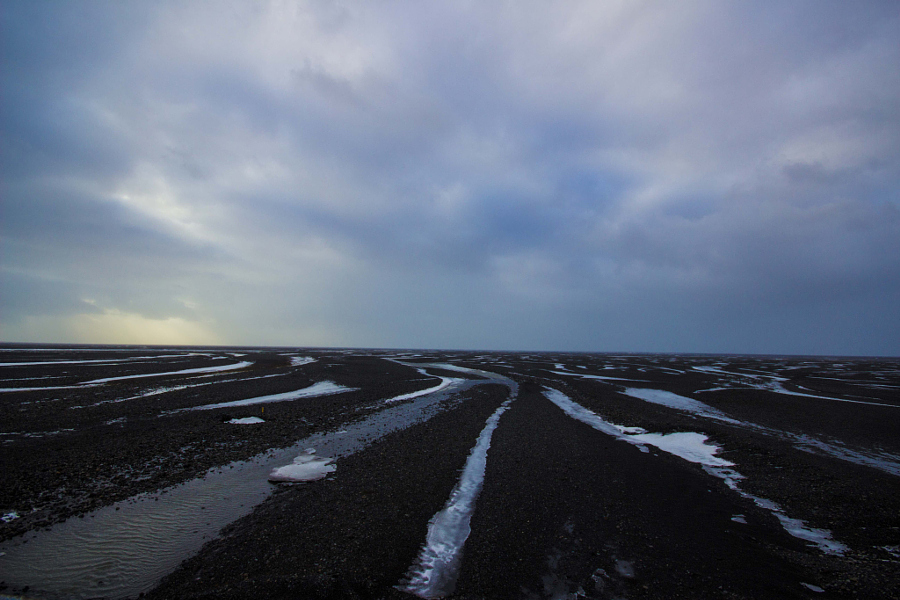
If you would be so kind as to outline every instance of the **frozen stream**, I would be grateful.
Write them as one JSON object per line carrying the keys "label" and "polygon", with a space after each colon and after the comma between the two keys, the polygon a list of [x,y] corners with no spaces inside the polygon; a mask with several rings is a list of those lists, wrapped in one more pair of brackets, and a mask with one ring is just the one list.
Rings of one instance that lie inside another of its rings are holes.
{"label": "frozen stream", "polygon": [[269,496],[273,489],[267,478],[273,468],[288,464],[306,448],[315,448],[318,455],[339,458],[348,456],[366,447],[382,436],[425,421],[459,401],[456,394],[479,384],[509,382],[505,378],[479,371],[479,375],[494,376],[489,380],[456,380],[446,388],[406,403],[393,405],[353,423],[342,425],[340,431],[319,433],[300,440],[292,447],[271,451],[209,471],[204,476],[156,493],[140,495],[93,512],[81,518],[72,518],[45,531],[31,532],[0,545],[0,579],[14,589],[29,585],[28,595],[51,599],[104,597],[113,599],[135,596],[150,589],[182,561],[198,552],[205,542],[216,537],[223,527],[245,515]]}

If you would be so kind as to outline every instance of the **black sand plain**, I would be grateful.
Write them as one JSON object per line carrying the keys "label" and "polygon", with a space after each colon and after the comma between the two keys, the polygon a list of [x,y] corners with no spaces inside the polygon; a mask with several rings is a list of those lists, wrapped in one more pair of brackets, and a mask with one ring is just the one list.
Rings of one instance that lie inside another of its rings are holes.
{"label": "black sand plain", "polygon": [[[366,447],[338,460],[336,472],[319,481],[271,486],[274,493],[142,594],[150,598],[409,598],[400,588],[425,541],[430,518],[447,502],[485,422],[511,394],[501,381],[426,364],[441,363],[487,371],[517,382],[518,393],[494,431],[454,590],[455,598],[899,598],[900,588],[900,360],[855,358],[504,353],[260,348],[6,347],[0,354],[0,388],[0,415],[0,513],[0,539],[10,555],[25,541],[36,545],[55,525],[141,494],[152,494],[318,433],[334,432],[386,408],[383,400],[435,386],[443,376],[478,381],[450,393],[434,416],[373,439]],[[609,422],[654,433],[701,432],[740,473],[740,494],[699,465],[651,446],[628,443],[568,416],[543,393],[551,387]],[[182,409],[298,390],[324,380],[356,390],[332,395],[211,410]],[[789,533],[774,513],[749,496],[777,503],[783,515],[828,532],[847,549],[837,555]],[[627,389],[663,390],[704,404],[728,418],[720,419],[624,394]],[[61,598],[35,581],[2,581],[0,594],[39,598]],[[93,380],[242,364],[235,370],[131,378],[91,384]],[[261,415],[265,423],[235,426],[230,419]],[[117,597],[92,588],[67,597]]]}

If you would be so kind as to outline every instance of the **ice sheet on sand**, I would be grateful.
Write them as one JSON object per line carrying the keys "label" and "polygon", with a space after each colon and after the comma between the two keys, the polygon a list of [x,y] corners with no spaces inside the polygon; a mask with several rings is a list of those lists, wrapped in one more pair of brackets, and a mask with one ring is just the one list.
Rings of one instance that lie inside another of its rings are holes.
{"label": "ice sheet on sand", "polygon": [[779,504],[770,500],[756,496],[742,490],[737,482],[744,477],[732,469],[705,465],[704,469],[708,473],[723,480],[729,488],[746,498],[751,500],[759,507],[770,511],[779,521],[786,532],[793,536],[813,544],[826,554],[842,555],[849,549],[845,545],[832,539],[832,533],[826,529],[808,527],[804,521],[787,516]]}
{"label": "ice sheet on sand", "polygon": [[769,378],[784,381],[787,379],[783,378],[765,374],[754,374],[743,372],[736,372],[726,371],[715,367],[707,366],[693,366],[692,369],[698,371],[717,374],[751,378]]}
{"label": "ice sheet on sand", "polygon": [[237,418],[227,421],[227,423],[232,424],[242,424],[240,425],[249,424],[255,424],[264,423],[265,421],[258,417],[246,417],[242,418]]}
{"label": "ice sheet on sand", "polygon": [[[223,379],[173,386],[166,386],[155,388],[140,394],[123,398],[102,401],[86,406],[90,407],[110,403],[117,403],[140,398],[148,397],[185,389],[213,385],[219,385],[238,381],[243,382],[253,380],[277,377],[283,376],[289,374],[285,372],[269,375],[253,377],[244,377],[232,379]],[[72,408],[86,408],[84,407],[69,407]]]}
{"label": "ice sheet on sand", "polygon": [[690,412],[699,415],[735,424],[741,423],[727,416],[720,411],[702,402],[663,390],[644,388],[626,388],[623,393],[629,396],[652,403]]}
{"label": "ice sheet on sand", "polygon": [[27,366],[65,365],[70,364],[112,364],[129,362],[155,360],[165,358],[184,358],[192,355],[190,354],[179,354],[175,355],[139,356],[139,357],[99,359],[73,360],[61,360],[28,362],[22,362],[0,363],[0,367],[18,366],[16,367]]}
{"label": "ice sheet on sand", "polygon": [[244,406],[293,400],[297,399],[330,395],[354,391],[358,389],[342,386],[331,381],[322,381],[302,389],[275,394],[257,397],[234,401],[211,404],[196,406],[183,410],[207,410],[220,408]]}
{"label": "ice sheet on sand", "polygon": [[631,435],[626,434],[630,440],[653,446],[663,451],[680,457],[691,462],[704,465],[719,466],[733,466],[733,463],[716,456],[720,447],[707,443],[707,435],[694,432],[676,432],[671,434],[648,433],[642,433]]}
{"label": "ice sheet on sand", "polygon": [[[651,445],[671,454],[701,465],[707,473],[724,480],[730,489],[753,501],[760,507],[771,511],[790,535],[815,544],[819,549],[828,554],[842,554],[848,549],[845,545],[833,540],[831,532],[825,529],[810,528],[801,520],[788,517],[779,505],[769,500],[752,495],[740,489],[737,482],[744,477],[731,468],[735,464],[716,456],[720,448],[706,442],[707,436],[693,432],[680,432],[668,434],[645,433],[640,428],[624,427],[607,422],[598,415],[576,403],[560,391],[546,387],[543,394],[570,416],[587,424],[602,432],[636,445]],[[640,431],[632,435],[630,431]]]}
{"label": "ice sheet on sand", "polygon": [[900,476],[900,457],[883,451],[850,448],[836,440],[829,442],[823,441],[806,434],[799,434],[767,427],[750,422],[742,421],[731,418],[716,409],[701,402],[665,391],[639,388],[629,388],[624,393],[643,400],[690,412],[699,416],[715,419],[729,424],[747,428],[769,435],[789,440],[800,450],[816,454],[826,454],[845,461],[872,467],[896,476]]}
{"label": "ice sheet on sand", "polygon": [[301,482],[318,480],[335,471],[336,467],[332,458],[315,456],[315,449],[308,449],[295,458],[291,464],[273,469],[269,475],[269,481],[278,482]]}
{"label": "ice sheet on sand", "polygon": [[550,371],[554,374],[573,376],[585,379],[605,380],[620,381],[645,381],[637,379],[595,375],[562,371]]}
{"label": "ice sheet on sand", "polygon": [[470,521],[484,481],[487,455],[492,435],[497,426],[500,417],[514,399],[512,394],[489,418],[467,460],[463,472],[446,505],[430,521],[426,541],[415,563],[410,569],[407,583],[397,587],[402,590],[424,598],[438,598],[452,593],[459,570],[462,548],[470,532]]}
{"label": "ice sheet on sand", "polygon": [[[437,376],[442,380],[438,385],[422,390],[400,395],[384,400],[384,403],[392,403],[416,398],[422,396],[441,391],[455,384],[463,382],[464,380],[456,378],[452,378]],[[424,369],[418,369],[418,371],[424,375],[428,375]]]}
{"label": "ice sheet on sand", "polygon": [[207,373],[212,373],[242,369],[252,365],[254,362],[242,361],[242,362],[214,367],[195,368],[169,372],[153,373],[104,378],[83,382],[83,385],[87,385],[105,383],[116,381],[143,378],[179,375],[187,375]]}
{"label": "ice sheet on sand", "polygon": [[57,386],[35,387],[13,388],[0,388],[0,393],[13,392],[21,392],[44,391],[67,389],[72,389],[86,387],[93,387],[93,385],[71,385],[67,386]]}
{"label": "ice sheet on sand", "polygon": [[781,394],[808,398],[829,400],[843,402],[896,408],[900,408],[900,405],[895,405],[879,402],[874,402],[863,400],[856,400],[845,398],[837,398],[829,396],[825,396],[794,391],[787,389],[781,384],[777,382],[771,382],[764,384],[760,384],[750,385],[751,388],[765,390],[775,392]]}
{"label": "ice sheet on sand", "polygon": [[606,421],[595,413],[576,403],[560,391],[552,388],[546,388],[543,392],[546,397],[571,417],[587,424],[601,432],[615,437],[640,447],[650,445],[694,463],[711,466],[732,466],[732,463],[716,456],[720,447],[706,443],[707,436],[694,432],[679,432],[667,434],[649,433],[640,428],[616,425]]}

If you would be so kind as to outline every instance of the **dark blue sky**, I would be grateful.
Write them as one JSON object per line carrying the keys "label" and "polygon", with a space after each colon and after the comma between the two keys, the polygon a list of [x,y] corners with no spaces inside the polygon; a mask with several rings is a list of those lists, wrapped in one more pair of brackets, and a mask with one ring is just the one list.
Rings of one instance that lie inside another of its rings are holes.
{"label": "dark blue sky", "polygon": [[5,341],[258,344],[604,351],[724,352],[900,355],[900,5],[896,2],[363,2],[4,2],[0,10],[0,245],[0,339]]}

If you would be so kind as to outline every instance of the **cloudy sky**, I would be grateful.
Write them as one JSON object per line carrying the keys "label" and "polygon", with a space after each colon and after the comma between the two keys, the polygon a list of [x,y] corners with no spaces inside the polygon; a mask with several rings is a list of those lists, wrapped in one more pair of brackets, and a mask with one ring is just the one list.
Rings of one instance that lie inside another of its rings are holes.
{"label": "cloudy sky", "polygon": [[900,355],[900,3],[803,1],[331,2],[321,1],[225,2],[42,2],[5,0],[0,15],[0,341],[221,344],[603,351],[792,353]]}

